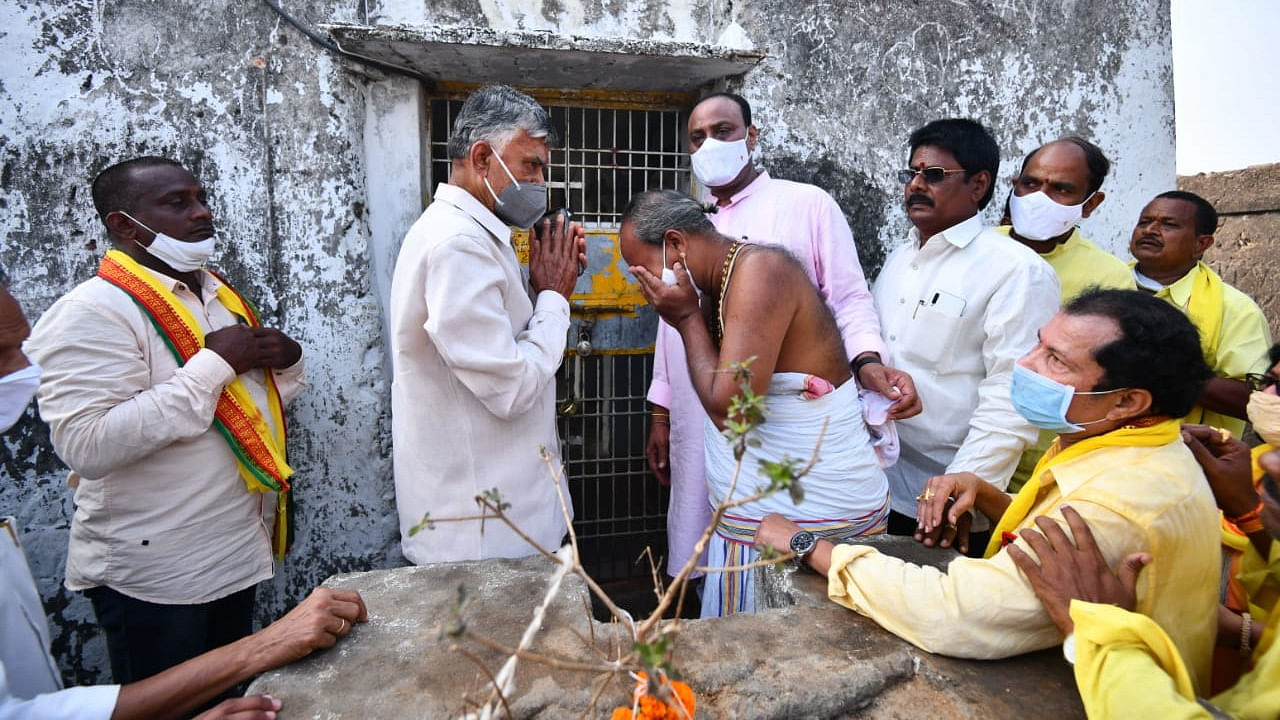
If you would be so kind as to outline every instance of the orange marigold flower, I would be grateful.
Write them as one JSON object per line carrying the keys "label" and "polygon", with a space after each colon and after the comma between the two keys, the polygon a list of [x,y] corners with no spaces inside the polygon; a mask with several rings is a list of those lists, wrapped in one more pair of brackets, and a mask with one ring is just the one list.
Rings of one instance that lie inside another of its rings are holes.
{"label": "orange marigold flower", "polygon": [[611,720],[687,720],[693,716],[696,705],[691,688],[685,682],[673,681],[664,677],[662,681],[671,692],[679,706],[672,705],[648,693],[648,676],[642,672],[637,674],[637,684],[633,694],[636,711],[633,715],[632,708],[616,708],[611,715]]}

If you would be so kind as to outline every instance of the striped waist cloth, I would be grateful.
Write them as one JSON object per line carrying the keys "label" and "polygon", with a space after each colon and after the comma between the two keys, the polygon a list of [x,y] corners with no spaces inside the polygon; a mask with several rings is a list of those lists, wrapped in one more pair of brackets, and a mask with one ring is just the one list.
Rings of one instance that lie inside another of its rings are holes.
{"label": "striped waist cloth", "polygon": [[[889,512],[888,496],[880,507],[863,515],[850,519],[793,520],[797,525],[817,536],[836,541],[884,532]],[[725,514],[717,525],[715,534],[728,542],[745,545],[753,545],[761,520]]]}

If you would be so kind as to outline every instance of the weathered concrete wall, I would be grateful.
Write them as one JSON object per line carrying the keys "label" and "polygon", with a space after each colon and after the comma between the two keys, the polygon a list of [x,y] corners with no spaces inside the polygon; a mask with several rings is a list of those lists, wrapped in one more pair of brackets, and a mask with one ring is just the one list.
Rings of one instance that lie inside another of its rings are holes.
{"label": "weathered concrete wall", "polygon": [[1219,212],[1220,222],[1215,245],[1206,254],[1205,259],[1224,279],[1254,299],[1269,320],[1273,338],[1280,338],[1280,281],[1275,274],[1275,259],[1280,247],[1280,164],[1268,164],[1232,171],[1178,177],[1178,187],[1200,195],[1210,201]]}
{"label": "weathered concrete wall", "polygon": [[1097,243],[1123,256],[1132,219],[1151,195],[1174,186],[1172,74],[1168,0],[1124,0],[1118,3],[1042,2],[1038,0],[1004,0],[988,3],[929,3],[756,0],[690,0],[661,3],[641,0],[473,1],[382,0],[370,5],[371,21],[386,24],[448,24],[634,38],[638,26],[655,39],[733,45],[767,53],[768,59],[726,87],[750,99],[762,137],[758,160],[775,175],[812,182],[829,189],[849,215],[867,271],[878,271],[886,249],[900,242],[909,228],[900,206],[901,190],[894,173],[906,163],[908,133],[928,121],[943,116],[974,116],[992,129],[1003,150],[1002,176],[987,216],[994,223],[1023,156],[1048,140],[1074,133],[1096,141],[1115,163],[1105,186],[1108,198],[1081,229]]}
{"label": "weathered concrete wall", "polygon": [[[422,88],[409,79],[374,77],[315,48],[261,3],[244,1],[0,0],[0,135],[0,262],[32,319],[91,272],[105,244],[88,199],[87,182],[101,166],[141,153],[171,154],[189,165],[211,189],[223,242],[214,262],[307,350],[311,390],[291,409],[291,456],[299,472],[298,548],[261,594],[264,616],[275,614],[334,571],[380,568],[399,563],[390,472],[385,342],[380,322],[397,243],[427,193],[420,137],[404,136],[421,123]],[[907,132],[938,115],[973,115],[990,124],[1007,153],[1006,178],[1024,152],[1053,137],[1076,132],[1097,140],[1116,162],[1107,201],[1084,229],[1102,245],[1122,251],[1129,224],[1147,197],[1173,185],[1172,104],[1167,0],[1122,0],[1108,4],[1003,0],[991,4],[784,2],[780,0],[297,0],[286,7],[305,23],[447,24],[619,38],[640,37],[753,47],[770,56],[744,77],[726,84],[752,99],[762,131],[761,162],[777,174],[827,186],[849,213],[869,272],[907,229],[893,172],[905,163]],[[34,412],[4,439],[0,510],[18,513],[44,597],[56,627],[55,649],[71,681],[99,678],[106,663],[87,602],[60,589],[72,498]],[[992,212],[1009,186],[1002,182]]]}

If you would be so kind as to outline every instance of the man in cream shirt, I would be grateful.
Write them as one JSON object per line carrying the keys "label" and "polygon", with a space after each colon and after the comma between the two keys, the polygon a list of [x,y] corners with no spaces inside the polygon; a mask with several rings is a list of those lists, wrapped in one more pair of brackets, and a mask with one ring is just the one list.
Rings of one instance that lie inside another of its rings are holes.
{"label": "man in cream shirt", "polygon": [[898,367],[914,379],[924,412],[897,422],[901,446],[899,462],[888,469],[891,497],[890,534],[911,534],[916,526],[916,498],[932,476],[967,472],[1004,489],[1024,449],[1035,441],[1038,431],[1016,413],[1009,400],[1009,378],[1015,361],[1035,343],[1037,332],[1059,308],[1059,287],[1052,268],[1024,246],[984,226],[978,214],[990,201],[999,162],[998,147],[984,127],[973,120],[949,119],[931,122],[911,134],[909,168],[900,172],[907,214],[914,227],[907,242],[890,254],[872,290],[887,345]]}
{"label": "man in cream shirt", "polygon": [[557,548],[567,528],[550,467],[560,468],[554,409],[555,375],[566,347],[570,297],[584,253],[584,235],[578,224],[542,223],[532,239],[527,281],[512,245],[510,227],[531,228],[547,209],[544,171],[555,134],[548,113],[529,97],[506,86],[488,86],[470,95],[456,118],[448,148],[452,163],[449,181],[437,187],[434,200],[406,235],[396,264],[391,295],[392,353],[393,357],[392,418],[395,484],[404,555],[415,564],[535,554],[537,550],[497,519],[433,524],[433,520],[480,515],[475,496],[496,489],[512,522],[543,548]]}
{"label": "man in cream shirt", "polygon": [[[224,282],[202,268],[214,245],[214,226],[202,186],[186,169],[166,158],[141,157],[111,166],[97,176],[92,189],[94,203],[115,247],[103,260],[98,273],[58,300],[37,322],[24,349],[44,371],[38,395],[41,418],[49,424],[54,449],[71,470],[68,484],[76,489],[66,569],[66,587],[87,595],[105,632],[114,681],[128,684],[252,633],[255,585],[274,575],[273,546],[276,493],[250,491],[229,440],[237,435],[220,431],[224,390],[232,386],[246,390],[244,407],[263,416],[270,439],[256,437],[262,444],[277,444],[283,429],[268,406],[289,401],[303,390],[302,347],[279,330],[249,325]],[[196,351],[180,363],[177,353],[189,333]]]}

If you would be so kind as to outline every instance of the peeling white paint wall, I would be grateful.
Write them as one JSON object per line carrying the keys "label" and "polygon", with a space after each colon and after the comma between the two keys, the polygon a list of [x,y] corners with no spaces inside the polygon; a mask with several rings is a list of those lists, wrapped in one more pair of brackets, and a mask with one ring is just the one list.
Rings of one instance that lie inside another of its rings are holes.
{"label": "peeling white paint wall", "polygon": [[[275,616],[330,573],[400,564],[391,475],[383,294],[396,247],[427,193],[420,135],[422,89],[411,81],[373,76],[318,49],[260,3],[223,0],[0,0],[0,263],[31,319],[93,271],[106,243],[89,201],[88,184],[96,170],[138,154],[169,154],[189,165],[210,188],[222,242],[214,263],[306,348],[310,389],[290,410],[292,459],[299,472],[297,549],[260,593],[263,617]],[[1121,0],[1105,4],[999,0],[988,4],[929,0],[913,3],[756,0],[366,0],[298,0],[285,5],[305,23],[434,24],[546,31],[587,37],[642,38],[750,46],[769,55],[755,70],[726,84],[752,100],[762,139],[761,163],[779,176],[814,182],[829,189],[849,215],[869,271],[908,232],[894,173],[905,164],[909,131],[939,116],[972,115],[992,127],[1007,159],[991,212],[997,213],[1022,155],[1047,140],[1074,132],[1098,142],[1114,161],[1106,203],[1083,227],[1101,245],[1121,252],[1134,216],[1150,196],[1174,185],[1172,92],[1167,0]],[[0,512],[17,513],[56,635],[55,650],[72,683],[101,679],[106,659],[87,601],[60,588],[72,499],[42,423],[31,412],[1,443]]]}

